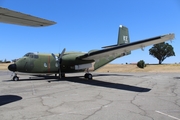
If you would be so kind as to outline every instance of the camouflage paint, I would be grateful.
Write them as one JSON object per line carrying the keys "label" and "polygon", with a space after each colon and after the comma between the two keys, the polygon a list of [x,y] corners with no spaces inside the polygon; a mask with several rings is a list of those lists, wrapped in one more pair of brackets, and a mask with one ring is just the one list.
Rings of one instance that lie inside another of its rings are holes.
{"label": "camouflage paint", "polygon": [[[117,58],[126,55],[130,54],[130,52],[126,51],[129,53],[118,54],[110,55],[104,58],[100,58],[99,60],[83,60],[78,57],[81,56],[85,54],[86,53],[78,52],[67,52],[63,54],[62,61],[61,65],[60,65],[62,74],[63,73],[71,73],[75,72],[92,71],[96,70],[99,68],[107,64]],[[34,54],[32,53],[31,55],[25,56],[17,61],[16,63],[18,72],[33,73],[58,73],[59,69],[58,64],[54,57],[50,54],[38,54],[40,53]],[[129,43],[129,35],[127,27],[121,26],[119,28],[117,44],[116,46]],[[91,68],[80,69],[76,70],[75,67],[77,65],[89,64],[89,63],[93,64]],[[33,55],[39,56],[37,58],[33,57]],[[92,50],[88,53],[95,51],[97,50]],[[56,56],[58,56],[57,54]]]}

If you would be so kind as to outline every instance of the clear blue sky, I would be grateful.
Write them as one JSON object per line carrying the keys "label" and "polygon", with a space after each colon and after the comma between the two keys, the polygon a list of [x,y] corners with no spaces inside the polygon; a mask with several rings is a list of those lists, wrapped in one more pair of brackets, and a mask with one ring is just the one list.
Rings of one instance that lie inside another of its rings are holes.
{"label": "clear blue sky", "polygon": [[[0,23],[0,34],[1,32],[0,41],[0,61],[5,59],[10,60],[22,57],[25,53],[30,52],[55,53],[61,52],[64,47],[68,51],[80,51],[87,52],[92,49],[99,49],[103,46],[115,44],[117,43],[117,38],[118,28],[120,24],[121,24],[129,28],[130,38],[131,42],[148,38],[169,33],[175,33],[176,37],[173,43],[169,42],[174,48],[176,55],[175,57],[171,57],[166,59],[163,63],[171,63],[180,62],[180,0],[1,0],[0,3],[1,7],[10,9],[29,14],[54,21],[58,24],[51,26],[47,27],[37,28],[13,25]],[[152,46],[145,48],[145,52],[140,49],[132,51],[132,54],[128,56],[120,58],[111,63],[129,63],[136,62],[142,59],[149,63],[158,63],[158,60],[149,55],[149,50]]]}

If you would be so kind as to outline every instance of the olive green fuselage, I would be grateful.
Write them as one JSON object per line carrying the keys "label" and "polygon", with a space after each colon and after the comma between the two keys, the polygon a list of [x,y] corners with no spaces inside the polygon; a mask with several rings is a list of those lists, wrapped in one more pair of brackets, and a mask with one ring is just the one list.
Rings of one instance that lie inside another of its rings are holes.
{"label": "olive green fuselage", "polygon": [[[52,74],[59,73],[58,61],[56,61],[54,57],[50,54],[41,54],[37,53],[39,54],[29,54],[24,56],[17,61],[16,62],[17,71],[15,72],[32,73],[48,73]],[[68,73],[83,72],[87,70],[92,71],[96,70],[101,67],[105,65],[118,57],[120,57],[120,55],[118,56],[111,56],[107,58],[100,58],[100,59],[96,61],[92,60],[86,60],[78,59],[78,56],[84,55],[86,53],[78,52],[68,52],[70,53],[65,53],[62,58],[62,61],[60,65],[62,74],[63,73]],[[58,56],[57,54],[56,56]]]}
{"label": "olive green fuselage", "polygon": [[[38,54],[36,58],[32,56],[25,56],[19,59],[16,63],[17,67],[17,71],[19,72],[34,73],[58,73],[59,70],[58,63],[51,54]],[[84,71],[84,69],[75,69],[75,65],[85,64],[95,62],[91,60],[89,60],[91,61],[75,59],[80,55],[82,55],[85,53],[76,53],[72,52],[74,53],[69,53],[65,54],[62,58],[61,69],[61,71],[65,73],[78,72]]]}

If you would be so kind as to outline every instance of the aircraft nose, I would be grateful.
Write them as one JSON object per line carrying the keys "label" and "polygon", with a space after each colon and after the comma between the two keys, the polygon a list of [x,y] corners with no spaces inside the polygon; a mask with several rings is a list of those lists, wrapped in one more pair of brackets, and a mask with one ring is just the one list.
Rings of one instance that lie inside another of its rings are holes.
{"label": "aircraft nose", "polygon": [[17,70],[16,64],[10,64],[8,67],[9,70],[14,72],[15,71]]}

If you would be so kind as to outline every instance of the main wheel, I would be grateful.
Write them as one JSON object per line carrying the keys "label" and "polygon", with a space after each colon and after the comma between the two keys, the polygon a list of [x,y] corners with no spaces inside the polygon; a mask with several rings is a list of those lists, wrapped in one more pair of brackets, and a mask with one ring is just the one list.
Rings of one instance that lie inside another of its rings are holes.
{"label": "main wheel", "polygon": [[91,75],[93,74],[87,73],[83,76],[86,78],[90,80],[91,80],[93,76]]}

